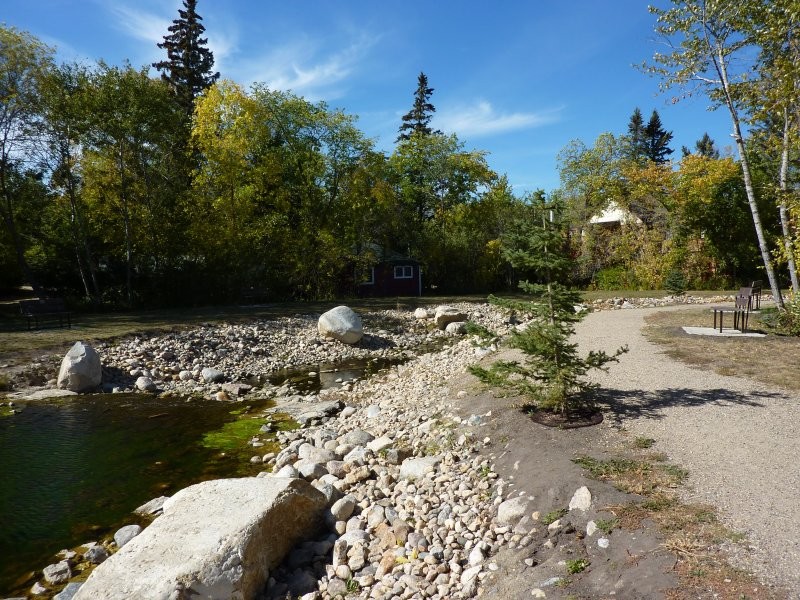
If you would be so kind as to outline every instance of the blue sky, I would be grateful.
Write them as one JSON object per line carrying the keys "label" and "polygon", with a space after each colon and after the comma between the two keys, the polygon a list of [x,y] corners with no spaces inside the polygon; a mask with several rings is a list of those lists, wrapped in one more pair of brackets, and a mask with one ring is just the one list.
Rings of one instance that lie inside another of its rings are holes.
{"label": "blue sky", "polygon": [[[559,187],[556,155],[572,139],[580,138],[589,146],[601,132],[625,133],[633,108],[640,107],[646,120],[656,108],[666,129],[673,131],[673,157],[679,157],[681,144],[690,147],[707,131],[723,150],[731,145],[729,116],[722,110],[708,112],[708,100],[701,96],[672,104],[670,94],[658,94],[658,81],[631,67],[651,57],[660,45],[653,35],[654,18],[642,0],[549,0],[499,0],[492,4],[471,0],[425,2],[418,0],[199,0],[197,5],[221,76],[246,85],[259,81],[358,116],[360,128],[384,151],[391,152],[401,117],[411,106],[419,72],[424,70],[434,91],[435,127],[458,135],[468,149],[486,150],[491,168],[507,175],[516,192]],[[156,43],[161,41],[182,2],[178,0],[5,0],[0,17],[5,24],[26,30],[57,49],[59,60],[105,61],[116,65],[128,59],[135,68],[165,58]]]}

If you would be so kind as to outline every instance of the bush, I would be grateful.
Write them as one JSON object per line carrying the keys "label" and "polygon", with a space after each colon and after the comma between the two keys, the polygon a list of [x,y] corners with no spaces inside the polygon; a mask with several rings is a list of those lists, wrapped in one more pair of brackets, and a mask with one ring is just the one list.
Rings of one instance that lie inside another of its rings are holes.
{"label": "bush", "polygon": [[612,290],[635,289],[639,286],[634,274],[630,271],[620,266],[615,267],[609,267],[601,270],[596,273],[594,281],[594,286],[596,289],[614,291]]}
{"label": "bush", "polygon": [[779,328],[786,334],[794,336],[800,336],[800,295],[789,299],[785,304],[785,310],[778,313],[777,319]]}

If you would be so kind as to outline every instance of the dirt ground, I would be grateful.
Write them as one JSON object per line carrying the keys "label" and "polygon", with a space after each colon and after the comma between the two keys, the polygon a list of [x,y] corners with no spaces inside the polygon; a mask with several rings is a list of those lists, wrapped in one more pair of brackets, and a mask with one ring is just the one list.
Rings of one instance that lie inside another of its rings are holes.
{"label": "dirt ground", "polygon": [[[596,479],[572,459],[588,457],[604,464],[618,460],[657,462],[665,459],[647,450],[646,445],[618,426],[612,413],[600,425],[571,429],[549,428],[535,422],[515,405],[515,398],[500,397],[467,373],[452,378],[450,392],[466,391],[455,403],[462,418],[490,413],[476,435],[491,438],[485,452],[494,459],[495,469],[503,478],[514,483],[507,496],[526,495],[539,517],[532,543],[525,548],[505,549],[491,559],[497,566],[483,582],[484,598],[501,599],[534,598],[592,599],[603,598],[636,599],[732,598],[743,599],[792,597],[785,591],[765,586],[744,572],[729,567],[719,544],[706,548],[676,545],[673,540],[682,538],[679,517],[673,527],[663,525],[663,517],[640,507],[656,507],[663,496],[658,489],[655,496],[625,493],[611,482]],[[566,510],[575,491],[587,485],[592,497],[589,511],[572,510],[563,515],[560,528],[549,532],[546,522]],[[706,507],[672,508],[675,515],[707,514]],[[586,532],[589,520],[604,527],[589,537]]]}

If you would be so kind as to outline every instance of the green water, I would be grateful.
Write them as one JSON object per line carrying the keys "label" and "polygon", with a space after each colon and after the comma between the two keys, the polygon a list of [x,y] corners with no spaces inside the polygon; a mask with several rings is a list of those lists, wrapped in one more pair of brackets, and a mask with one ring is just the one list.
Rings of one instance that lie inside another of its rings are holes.
{"label": "green water", "polygon": [[252,405],[249,416],[259,414],[266,403],[221,403],[204,400],[162,399],[147,395],[112,394],[72,397],[51,402],[32,402],[22,406],[21,413],[0,418],[0,597],[28,588],[33,581],[26,581],[32,571],[55,561],[53,555],[60,550],[109,535],[119,526],[137,521],[131,510],[154,497],[172,494],[186,485],[209,479],[256,474],[261,468],[248,463],[249,456],[257,453],[242,443],[240,452],[204,447],[204,434],[221,428],[238,417],[230,413]]}

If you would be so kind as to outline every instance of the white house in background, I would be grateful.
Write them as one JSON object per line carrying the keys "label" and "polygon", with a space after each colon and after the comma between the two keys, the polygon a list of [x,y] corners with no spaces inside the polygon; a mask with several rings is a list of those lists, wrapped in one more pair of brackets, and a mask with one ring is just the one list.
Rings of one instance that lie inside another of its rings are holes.
{"label": "white house in background", "polygon": [[606,208],[601,213],[590,218],[589,224],[599,224],[611,226],[632,223],[639,225],[643,224],[642,220],[628,210],[621,208],[614,200],[610,200]]}

